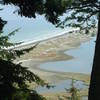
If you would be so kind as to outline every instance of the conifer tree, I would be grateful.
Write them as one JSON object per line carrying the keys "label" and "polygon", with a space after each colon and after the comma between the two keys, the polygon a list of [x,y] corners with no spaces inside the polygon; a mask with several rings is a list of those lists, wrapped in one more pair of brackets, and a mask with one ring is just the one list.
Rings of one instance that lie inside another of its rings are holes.
{"label": "conifer tree", "polygon": [[[100,87],[100,77],[99,79],[100,73],[100,60],[99,62],[100,56],[100,0],[4,0],[4,4],[12,4],[19,7],[18,14],[22,16],[31,17],[35,18],[36,16],[36,14],[44,15],[46,19],[50,22],[54,24],[58,27],[62,27],[62,28],[67,26],[74,27],[80,27],[80,29],[84,29],[87,31],[84,33],[88,33],[89,31],[92,27],[96,27],[98,29],[97,40],[96,39],[95,53],[93,62],[93,66],[91,76],[90,86],[89,91],[89,100],[100,100],[100,91],[99,93]],[[63,15],[63,13],[66,13],[66,17],[65,20],[61,21],[60,20],[59,16]],[[98,25],[97,23],[98,21]]]}

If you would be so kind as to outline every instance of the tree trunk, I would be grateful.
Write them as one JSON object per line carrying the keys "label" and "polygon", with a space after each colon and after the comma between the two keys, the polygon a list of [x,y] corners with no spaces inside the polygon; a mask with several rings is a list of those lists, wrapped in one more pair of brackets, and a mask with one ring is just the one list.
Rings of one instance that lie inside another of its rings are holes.
{"label": "tree trunk", "polygon": [[89,93],[88,100],[100,100],[100,12],[99,14],[99,18],[98,21],[99,19],[98,24],[98,31],[96,43],[95,49],[95,53],[93,62],[93,66],[91,76],[90,84]]}

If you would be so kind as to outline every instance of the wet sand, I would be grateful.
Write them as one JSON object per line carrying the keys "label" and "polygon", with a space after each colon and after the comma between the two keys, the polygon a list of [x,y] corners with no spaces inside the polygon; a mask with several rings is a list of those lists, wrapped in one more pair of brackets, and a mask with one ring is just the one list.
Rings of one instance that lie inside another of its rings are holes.
{"label": "wet sand", "polygon": [[46,81],[49,82],[54,82],[52,81],[58,82],[60,80],[66,80],[66,78],[73,78],[77,80],[81,80],[85,81],[89,83],[88,80],[89,82],[89,75],[83,74],[79,73],[81,74],[75,73],[70,73],[56,72],[44,70],[39,68],[38,66],[43,63],[51,61],[55,61],[68,60],[73,59],[73,57],[69,55],[64,54],[64,51],[66,51],[77,47],[80,46],[81,43],[90,40],[91,35],[82,34],[78,33],[72,33],[68,34],[64,34],[64,35],[53,38],[40,42],[38,46],[31,51],[28,53],[27,53],[19,58],[16,59],[17,62],[23,62],[23,64],[22,65],[29,68],[29,70],[30,70],[41,77],[42,78]]}
{"label": "wet sand", "polygon": [[[77,32],[76,33],[74,32],[75,33],[66,34],[46,40],[40,42],[33,50],[28,53],[27,53],[19,58],[17,58],[15,62],[24,62],[21,64],[25,67],[28,67],[30,71],[31,71],[39,76],[44,80],[49,83],[57,83],[61,81],[69,79],[73,79],[83,81],[88,85],[89,85],[90,75],[87,74],[75,73],[61,72],[49,71],[42,69],[39,68],[39,65],[46,62],[53,61],[57,61],[66,60],[75,59],[72,56],[64,54],[65,51],[78,47],[83,42],[89,41],[91,36],[91,33],[90,35],[82,34],[81,34]],[[57,97],[58,94],[59,94],[63,95],[65,92],[62,93],[56,93],[52,95],[52,93],[42,94],[44,96],[48,96],[46,97],[50,96],[52,97],[53,95]],[[34,87],[34,85],[32,84],[30,84],[30,88],[33,89]],[[83,94],[87,95],[88,88]],[[52,99],[53,100],[58,100],[56,99]],[[48,100],[52,100],[50,99],[48,99]],[[32,44],[31,45],[32,47]]]}

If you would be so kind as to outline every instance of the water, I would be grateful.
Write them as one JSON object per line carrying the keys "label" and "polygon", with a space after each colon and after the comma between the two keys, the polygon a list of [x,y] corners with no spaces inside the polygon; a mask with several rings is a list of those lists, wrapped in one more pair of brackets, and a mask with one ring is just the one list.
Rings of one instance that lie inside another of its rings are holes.
{"label": "water", "polygon": [[[48,89],[45,87],[41,87],[41,86],[37,88],[36,89],[37,92],[40,93],[44,93],[55,92],[59,92],[66,91],[66,88],[68,90],[69,89],[73,86],[70,85],[72,84],[72,80],[68,79],[70,80],[61,81],[60,83],[54,84],[52,84],[56,87]],[[74,81],[75,83],[74,82],[74,87],[78,89],[79,90],[83,89],[87,89],[89,87],[83,83],[85,82],[79,81]]]}
{"label": "water", "polygon": [[7,21],[9,22],[5,25],[4,30],[3,28],[5,34],[6,34],[18,28],[20,28],[18,32],[11,38],[11,41],[17,42],[20,41],[24,41],[35,40],[41,38],[52,36],[56,34],[56,35],[62,32],[68,30],[66,31],[70,30],[69,28],[63,29],[57,28],[53,25],[47,21],[46,20],[44,16],[37,15],[36,19],[32,18],[27,18],[19,16],[17,13],[12,13],[17,9],[19,9],[15,6],[11,5],[5,5],[7,6],[0,5],[0,8],[2,8],[4,9],[0,11],[0,17],[2,17],[2,19]]}
{"label": "water", "polygon": [[66,61],[67,60],[63,61],[48,62],[40,65],[40,68],[43,69],[51,71],[64,72],[70,72],[79,73],[83,73],[90,74],[92,69],[93,57],[94,53],[95,41],[94,43],[95,39],[96,38],[92,38],[90,41],[83,43],[77,48],[67,51],[64,53],[70,55],[74,57],[74,59]]}
{"label": "water", "polygon": [[[48,62],[41,65],[40,66],[41,69],[49,70],[50,71],[65,72],[83,73],[90,74],[92,69],[92,65],[94,52],[95,42],[94,42],[96,38],[95,37],[93,38],[89,41],[81,44],[79,47],[65,52],[65,54],[68,54],[74,57],[74,59],[66,61],[62,61]],[[53,88],[48,89],[44,87],[40,87],[36,88],[36,91],[40,93],[53,92],[58,92],[58,91],[60,92],[65,91],[65,87],[66,89],[70,89],[71,87],[71,82],[73,81],[69,80],[66,80],[61,82],[53,85],[55,85],[55,87]],[[78,89],[86,89],[89,87],[85,85],[84,82],[80,81],[75,81],[77,82],[73,85]],[[87,96],[86,98],[83,98],[83,100],[87,100]]]}
{"label": "water", "polygon": [[[69,28],[63,29],[63,30],[59,28],[55,28],[55,26],[45,20],[44,16],[39,16],[38,14],[36,19],[30,18],[21,17],[18,15],[13,13],[17,8],[18,7],[7,5],[6,6],[0,5],[0,8],[4,8],[2,9],[4,10],[0,11],[0,17],[2,17],[2,19],[8,21],[8,22],[5,26],[3,30],[5,35],[12,31],[18,28],[20,28],[20,30],[14,35],[16,36],[11,37],[11,41],[17,42],[20,41],[24,41],[35,40],[46,37],[52,36],[56,34],[58,34],[62,32],[67,30],[67,31],[71,29]],[[93,40],[86,43],[83,43],[79,48],[65,52],[66,55],[66,53],[75,57],[73,59],[69,61],[49,62],[41,65],[40,68],[42,68],[48,70],[54,71],[67,72],[71,72],[86,73],[90,73],[91,71],[92,62],[93,58],[94,46],[95,43],[93,42],[94,40],[93,38]],[[47,88],[39,87],[36,90],[39,92],[51,92],[64,91],[66,87],[68,90],[71,86],[71,80],[65,80],[67,81],[63,81],[57,84],[53,84],[57,87],[52,88],[48,90]],[[77,81],[75,85],[78,89],[87,88],[87,86],[85,86],[83,82],[79,81]]]}

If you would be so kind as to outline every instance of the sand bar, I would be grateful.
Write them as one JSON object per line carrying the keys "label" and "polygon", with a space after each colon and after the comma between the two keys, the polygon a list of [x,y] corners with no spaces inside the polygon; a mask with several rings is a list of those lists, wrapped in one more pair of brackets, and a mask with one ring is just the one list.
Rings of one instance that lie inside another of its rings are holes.
{"label": "sand bar", "polygon": [[[41,78],[47,82],[52,83],[57,83],[64,80],[68,79],[72,79],[84,81],[87,85],[89,85],[90,75],[86,74],[76,73],[61,72],[49,71],[41,69],[38,67],[40,64],[51,61],[68,60],[73,59],[73,57],[69,55],[64,54],[65,51],[68,50],[78,47],[83,42],[89,41],[91,36],[91,34],[87,35],[82,33],[81,34],[77,31],[69,34],[65,34],[58,36],[45,40],[41,41],[33,50],[28,53],[27,52],[24,56],[23,54],[20,58],[17,58],[15,62],[24,62],[21,64],[25,67],[28,67],[30,71],[31,70],[34,73],[41,77]],[[31,84],[30,87],[31,88],[35,87]],[[84,92],[84,94],[87,94],[87,92]],[[32,44],[29,45],[32,46]],[[46,95],[44,94],[43,94],[44,96]],[[49,93],[48,95],[50,95]]]}

